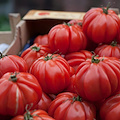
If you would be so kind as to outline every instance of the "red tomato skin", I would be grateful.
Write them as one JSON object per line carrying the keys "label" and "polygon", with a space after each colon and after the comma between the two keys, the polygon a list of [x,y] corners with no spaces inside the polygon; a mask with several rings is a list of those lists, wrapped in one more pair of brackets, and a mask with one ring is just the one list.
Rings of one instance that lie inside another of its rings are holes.
{"label": "red tomato skin", "polygon": [[110,45],[106,44],[103,44],[99,46],[95,49],[95,53],[100,56],[103,57],[104,56],[111,57],[115,57],[119,59],[120,59],[120,44],[118,44],[115,46]]}
{"label": "red tomato skin", "polygon": [[63,91],[70,83],[70,67],[66,60],[64,58],[57,54],[51,55],[53,54],[49,54],[46,56],[52,56],[52,59],[48,60],[44,60],[45,58],[45,56],[40,57],[39,59],[34,62],[30,68],[30,71],[29,72],[35,76],[38,80],[44,92],[48,94],[58,94],[58,93]]}
{"label": "red tomato skin", "polygon": [[42,97],[38,103],[33,109],[39,109],[43,110],[47,112],[48,110],[48,108],[50,104],[52,101],[52,100],[48,95],[43,92],[42,93]]}
{"label": "red tomato skin", "polygon": [[76,72],[75,77],[75,87],[78,94],[79,95],[85,99],[94,102],[101,101],[113,94],[120,90],[120,62],[117,58],[107,57],[99,57],[97,58],[101,61],[98,63],[92,63],[90,58],[84,62],[80,64]]}
{"label": "red tomato skin", "polygon": [[[51,51],[49,47],[47,46],[49,45],[39,45],[38,43],[34,43],[34,44],[24,51],[21,55],[21,56],[26,62],[28,66],[28,70],[34,61],[35,63],[35,59],[36,60],[40,57],[45,55],[49,53],[51,53]],[[36,47],[40,49],[38,51],[31,48]]]}
{"label": "red tomato skin", "polygon": [[70,81],[70,85],[64,90],[67,92],[78,93],[76,92],[75,83],[75,74],[71,76]]}
{"label": "red tomato skin", "polygon": [[86,48],[87,42],[87,41],[86,37],[81,29],[75,26],[74,25],[70,26],[63,24],[59,24],[51,28],[48,34],[49,41],[49,45],[52,51],[52,52],[59,51],[59,53],[65,54],[78,51]]}
{"label": "red tomato skin", "polygon": [[77,94],[76,94],[69,92],[64,92],[57,95],[57,96],[51,103],[48,110],[48,114],[53,117],[57,120],[88,120],[86,119],[92,120],[96,117],[95,112],[96,114],[96,110],[94,105],[89,103],[90,102],[83,101],[85,100],[81,101],[74,101],[73,103],[73,97],[77,97]]}
{"label": "red tomato skin", "polygon": [[93,8],[91,9],[87,12],[86,13],[83,19],[83,23],[82,25],[83,31],[88,38],[96,43],[110,43],[115,39],[116,39],[117,36],[119,32],[120,20],[117,14],[112,10],[108,10],[108,14],[106,14],[104,13],[102,8]]}
{"label": "red tomato skin", "polygon": [[44,34],[46,35],[39,35],[34,39],[34,43],[38,43],[40,45],[48,45],[48,34]]}
{"label": "red tomato skin", "polygon": [[111,96],[104,101],[100,108],[100,112],[99,112],[101,120],[119,120],[120,118],[120,94],[116,94],[116,95]]}
{"label": "red tomato skin", "polygon": [[32,74],[24,72],[20,72],[16,74],[17,81],[13,82],[10,78],[11,74],[14,74],[10,72],[7,72],[1,77],[0,82],[0,87],[2,90],[0,92],[0,110],[0,114],[2,115],[6,115],[15,116],[24,113],[26,104],[33,104],[33,107],[38,103],[41,98],[42,94],[42,90],[40,85],[39,84],[37,80]]}
{"label": "red tomato skin", "polygon": [[83,62],[87,60],[85,59],[91,58],[92,57],[92,53],[90,51],[84,50],[80,50],[79,52],[75,52],[71,53],[65,55],[65,59],[68,61],[69,65],[73,67],[75,70],[76,71],[78,66]]}
{"label": "red tomato skin", "polygon": [[[50,117],[46,111],[38,109],[38,110],[33,111],[29,111],[31,112],[31,116],[33,116],[33,120],[56,120],[54,118]],[[10,120],[25,120],[23,115],[19,115],[15,117]]]}
{"label": "red tomato skin", "polygon": [[3,75],[8,72],[13,72],[17,71],[22,72],[28,72],[28,69],[26,61],[22,58],[16,55],[7,55],[9,56],[5,56],[0,59],[0,79],[2,76]]}

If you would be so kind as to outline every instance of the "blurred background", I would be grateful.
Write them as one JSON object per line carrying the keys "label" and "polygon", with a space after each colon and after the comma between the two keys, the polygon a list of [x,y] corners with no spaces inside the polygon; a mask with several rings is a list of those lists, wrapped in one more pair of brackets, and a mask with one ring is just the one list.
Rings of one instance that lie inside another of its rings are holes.
{"label": "blurred background", "polygon": [[29,10],[33,9],[40,10],[48,10],[65,11],[69,11],[80,12],[84,12],[88,11],[91,7],[100,7],[107,6],[108,2],[110,2],[112,8],[119,8],[120,10],[120,2],[117,0],[58,0],[60,1],[54,0],[0,0],[0,31],[8,31],[10,30],[8,14],[11,13],[20,13],[22,18]]}

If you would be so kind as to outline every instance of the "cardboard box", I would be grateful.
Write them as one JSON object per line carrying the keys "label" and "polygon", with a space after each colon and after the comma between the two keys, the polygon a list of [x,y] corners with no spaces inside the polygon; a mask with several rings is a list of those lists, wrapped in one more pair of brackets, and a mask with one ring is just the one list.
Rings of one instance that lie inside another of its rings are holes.
{"label": "cardboard box", "polygon": [[[55,11],[38,10],[30,10],[16,26],[14,38],[10,46],[10,47],[3,53],[8,55],[10,54],[14,54],[19,55],[22,50],[27,42],[31,41],[29,40],[31,39],[38,35],[43,35],[48,33],[51,28],[55,25],[60,23],[67,22],[73,19],[83,19],[83,17],[85,14],[85,12],[71,12]],[[118,13],[118,8],[117,11]]]}
{"label": "cardboard box", "polygon": [[30,10],[16,26],[15,35],[13,40],[10,46],[10,47],[3,53],[8,55],[11,54],[20,54],[20,52],[28,41],[32,38],[40,34],[41,35],[47,34],[51,28],[55,25],[60,23],[67,22],[70,20],[75,19],[82,19],[85,13],[77,12],[70,12],[54,11],[37,10]]}
{"label": "cardboard box", "polygon": [[[16,26],[21,19],[20,14],[18,13],[10,13],[9,15],[9,19],[11,30],[12,31],[3,31],[5,32],[1,31],[0,32],[0,44],[2,44],[3,43],[8,45],[9,46],[10,46],[14,38],[15,34],[16,30],[15,32]],[[4,52],[6,52],[5,50]]]}

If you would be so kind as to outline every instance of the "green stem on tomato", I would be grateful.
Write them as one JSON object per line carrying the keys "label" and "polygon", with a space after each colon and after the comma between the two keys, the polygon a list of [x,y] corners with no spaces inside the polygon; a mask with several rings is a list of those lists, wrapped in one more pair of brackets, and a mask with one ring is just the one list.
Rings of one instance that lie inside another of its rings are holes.
{"label": "green stem on tomato", "polygon": [[73,97],[72,101],[73,99],[72,103],[74,103],[76,101],[80,101],[81,103],[82,99],[80,96],[76,96],[78,97]]}
{"label": "green stem on tomato", "polygon": [[102,8],[104,13],[107,14],[108,14],[108,9],[109,9],[111,5],[110,2],[109,2],[106,8]]}
{"label": "green stem on tomato", "polygon": [[40,47],[35,46],[34,45],[31,49],[35,51],[39,51],[40,49]]}
{"label": "green stem on tomato", "polygon": [[47,61],[52,59],[53,57],[53,53],[52,55],[48,56],[50,55],[45,56],[44,60]]}
{"label": "green stem on tomato", "polygon": [[17,74],[20,74],[16,72],[12,74],[11,74],[9,78],[10,81],[16,82],[17,80],[17,76],[16,78]]}
{"label": "green stem on tomato", "polygon": [[93,63],[99,63],[101,61],[99,59],[95,59],[95,57],[97,56],[93,55],[91,61]]}
{"label": "green stem on tomato", "polygon": [[69,23],[64,22],[63,24],[69,26],[73,26],[71,25],[73,24]]}

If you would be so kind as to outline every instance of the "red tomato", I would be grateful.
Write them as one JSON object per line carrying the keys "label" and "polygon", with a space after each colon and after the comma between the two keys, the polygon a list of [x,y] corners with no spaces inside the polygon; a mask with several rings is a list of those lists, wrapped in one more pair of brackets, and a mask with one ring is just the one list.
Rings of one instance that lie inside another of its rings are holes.
{"label": "red tomato", "polygon": [[64,92],[59,94],[58,94],[56,98],[52,101],[48,110],[48,114],[57,120],[92,120],[96,118],[96,110],[94,105],[88,102],[83,100],[76,94],[69,92]]}
{"label": "red tomato", "polygon": [[50,94],[58,94],[58,93],[63,91],[70,83],[70,67],[66,60],[64,58],[57,54],[48,54],[47,56],[43,56],[38,59],[34,62],[30,68],[30,71],[29,72],[35,76],[38,80],[44,92]]}
{"label": "red tomato", "polygon": [[87,42],[86,36],[84,34],[82,30],[74,25],[70,25],[70,26],[66,24],[58,24],[51,28],[48,34],[49,41],[49,45],[53,53],[54,52],[59,51],[59,53],[65,54],[78,51],[86,48]]}
{"label": "red tomato", "polygon": [[93,56],[92,59],[88,59],[84,62],[83,62],[79,65],[75,75],[76,75],[75,82],[75,87],[78,94],[85,99],[91,101],[98,102],[96,101],[101,101],[118,91],[120,88],[120,62],[117,58],[107,57],[98,57],[98,58]]}
{"label": "red tomato", "polygon": [[40,109],[46,111],[47,111],[50,104],[52,100],[51,99],[48,95],[43,92],[42,93],[42,97],[39,102],[33,109]]}
{"label": "red tomato", "polygon": [[16,55],[12,55],[4,56],[0,53],[0,77],[1,79],[2,75],[8,72],[13,72],[17,71],[22,72],[27,72],[28,70],[27,64],[24,59]]}
{"label": "red tomato", "polygon": [[33,111],[28,111],[23,115],[19,115],[11,119],[12,120],[55,120],[55,119],[49,116],[48,113],[43,110],[35,110]]}
{"label": "red tomato", "polygon": [[118,58],[119,60],[120,58],[120,44],[117,44],[114,40],[110,45],[106,44],[103,44],[99,46],[95,49],[95,53],[100,56],[114,57]]}
{"label": "red tomato", "polygon": [[113,10],[109,10],[108,7],[106,8],[93,8],[86,12],[85,16],[83,18],[83,23],[82,25],[83,31],[88,38],[96,43],[111,43],[111,41],[113,41],[117,36],[119,32],[120,20],[118,16]]}
{"label": "red tomato", "polygon": [[0,114],[3,115],[9,115],[13,116],[17,115],[22,114],[24,113],[26,104],[33,104],[33,107],[38,103],[41,98],[42,94],[42,91],[40,86],[37,80],[32,74],[24,72],[18,72],[20,73],[14,72],[16,73],[7,72],[1,77],[0,82],[0,89],[1,87],[0,94]]}
{"label": "red tomato", "polygon": [[50,48],[46,45],[39,45],[38,43],[34,43],[34,44],[24,51],[21,55],[21,56],[26,62],[28,66],[28,70],[29,69],[33,62],[40,57],[45,55],[51,52]]}
{"label": "red tomato", "polygon": [[117,94],[112,96],[108,98],[107,98],[101,106],[100,111],[100,116],[101,120],[120,120],[120,94]]}
{"label": "red tomato", "polygon": [[44,35],[39,35],[34,39],[34,43],[38,43],[40,45],[48,45],[48,35],[46,34]]}
{"label": "red tomato", "polygon": [[78,66],[83,62],[87,60],[85,59],[87,59],[92,57],[92,53],[90,51],[84,50],[79,51],[81,52],[76,52],[70,53],[65,56],[65,58],[68,62],[70,66],[72,66],[75,70],[76,71]]}

